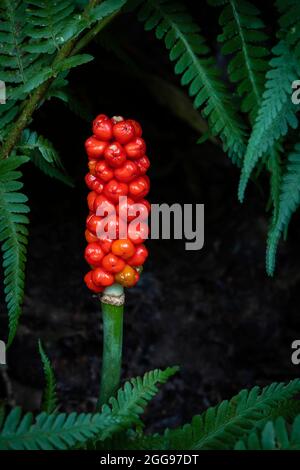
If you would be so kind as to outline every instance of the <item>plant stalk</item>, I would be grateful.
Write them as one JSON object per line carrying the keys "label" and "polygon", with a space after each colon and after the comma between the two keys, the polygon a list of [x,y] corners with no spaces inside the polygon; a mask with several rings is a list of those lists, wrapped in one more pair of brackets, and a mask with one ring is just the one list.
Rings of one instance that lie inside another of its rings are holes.
{"label": "plant stalk", "polygon": [[102,405],[108,402],[109,398],[115,394],[119,387],[121,372],[123,333],[123,322],[124,300],[123,288],[117,284],[106,288],[101,297],[102,316],[103,326],[103,352],[100,390],[97,409],[100,409]]}

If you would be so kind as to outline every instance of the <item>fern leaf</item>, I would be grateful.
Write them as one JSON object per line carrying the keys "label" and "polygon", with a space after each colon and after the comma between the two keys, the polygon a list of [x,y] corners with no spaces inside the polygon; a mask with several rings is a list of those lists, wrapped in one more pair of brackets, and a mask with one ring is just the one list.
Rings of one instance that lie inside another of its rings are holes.
{"label": "fern leaf", "polygon": [[25,83],[27,71],[34,62],[38,55],[27,53],[25,49],[26,39],[25,24],[26,26],[26,3],[20,0],[4,0],[0,8],[0,32],[1,46],[0,57],[1,79],[8,83]]}
{"label": "fern leaf", "polygon": [[297,61],[293,54],[290,52],[285,43],[282,41],[272,50],[276,56],[270,62],[272,69],[267,73],[266,78],[267,78],[262,103],[257,116],[252,133],[249,140],[244,159],[241,175],[238,194],[240,202],[243,201],[245,191],[250,175],[261,157],[272,150],[274,145],[283,136],[287,134],[289,127],[296,128],[298,124],[296,113],[299,107],[293,104],[291,98],[291,84],[297,77],[297,72],[298,68]]}
{"label": "fern leaf", "polygon": [[280,158],[280,151],[282,150],[279,145],[275,145],[270,151],[269,157],[267,160],[267,166],[270,172],[270,190],[273,207],[273,218],[272,216],[273,222],[277,220],[280,198],[280,190],[282,178],[282,170]]}
{"label": "fern leaf", "polygon": [[300,29],[299,25],[300,17],[300,5],[298,0],[277,0],[276,3],[280,16],[279,20],[280,30],[279,34],[287,43],[293,49],[295,53],[298,58],[300,57]]}
{"label": "fern leaf", "polygon": [[26,250],[28,230],[25,226],[28,222],[28,218],[25,214],[30,211],[26,203],[28,198],[23,194],[19,192],[23,185],[19,180],[21,176],[21,171],[14,171],[29,159],[24,156],[10,157],[9,159],[0,161],[0,239],[3,256],[4,280],[4,285],[5,299],[7,304],[9,319],[9,330],[8,345],[10,345],[15,335],[20,315],[24,292],[24,273],[26,258]]}
{"label": "fern leaf", "polygon": [[220,16],[220,23],[223,28],[223,33],[217,38],[223,44],[222,53],[226,55],[235,55],[229,62],[228,70],[230,80],[234,83],[238,83],[237,91],[242,98],[242,111],[249,113],[251,122],[253,122],[257,114],[260,104],[261,97],[263,90],[265,74],[268,68],[268,63],[267,59],[268,53],[267,49],[260,44],[268,39],[266,34],[262,32],[264,24],[260,18],[260,11],[253,5],[245,0],[209,0],[209,3],[215,5],[225,4],[224,8]]}
{"label": "fern leaf", "polygon": [[27,47],[27,51],[38,53],[46,53],[51,54],[58,50],[65,41],[69,39],[68,30],[68,25],[72,22],[75,6],[73,0],[62,0],[58,2],[51,0],[27,0],[28,5],[27,10],[29,19],[26,31],[28,36],[32,38]]}
{"label": "fern leaf", "polygon": [[19,151],[28,155],[33,163],[48,176],[55,178],[72,188],[74,185],[73,181],[66,173],[58,153],[55,149],[51,142],[44,137],[28,129],[24,129],[21,140],[18,146]]}
{"label": "fern leaf", "polygon": [[[230,449],[240,437],[249,434],[257,423],[272,415],[275,409],[288,399],[300,391],[300,380],[294,380],[286,385],[281,383],[274,383],[260,391],[259,387],[255,387],[250,390],[243,390],[229,401],[225,400],[215,407],[209,409],[199,416],[195,416],[190,424],[185,425],[181,428],[166,431],[160,440],[154,435],[155,440],[149,441],[149,444],[158,446],[157,449],[162,449],[179,450]],[[143,445],[147,446],[147,439],[144,439]]]}
{"label": "fern leaf", "polygon": [[63,413],[49,415],[44,412],[40,414],[34,419],[32,413],[27,413],[23,416],[20,408],[15,408],[7,416],[0,433],[0,449],[3,450],[49,450],[56,449],[63,450],[85,442],[97,434],[101,436],[102,433],[107,434],[110,429],[119,429],[119,425],[116,419],[112,418],[110,413],[91,414]]}
{"label": "fern leaf", "polygon": [[[133,378],[125,383],[123,388],[118,391],[116,398],[111,397],[109,401],[113,416],[131,416],[133,421],[137,424],[141,424],[139,416],[144,410],[147,404],[158,392],[157,384],[163,384],[173,375],[178,371],[178,367],[169,367],[164,370],[156,369],[148,372],[142,377]],[[102,409],[105,410],[108,405],[104,405]]]}
{"label": "fern leaf", "polygon": [[145,405],[157,391],[156,384],[165,382],[170,376],[176,372],[177,368],[169,368],[163,371],[157,370],[146,373],[143,379],[139,378],[133,379],[125,384],[124,388],[118,392],[117,399],[111,399],[111,405],[103,405],[101,413],[93,414],[80,414],[72,413],[68,415],[64,413],[55,413],[51,414],[41,413],[34,419],[31,413],[27,413],[23,417],[20,408],[13,409],[6,418],[0,432],[0,449],[28,450],[45,449],[65,449],[84,444],[94,439],[104,440],[138,422],[138,417],[143,410]]}
{"label": "fern leaf", "polygon": [[274,422],[270,421],[267,422],[262,430],[252,432],[246,439],[238,441],[235,446],[235,450],[300,450],[300,416],[295,418],[291,431],[285,422],[284,418],[280,417]]}
{"label": "fern leaf", "polygon": [[57,403],[56,382],[54,372],[50,361],[43,348],[40,339],[38,345],[44,371],[46,386],[44,391],[43,396],[42,410],[49,414],[53,413],[57,407]]}
{"label": "fern leaf", "polygon": [[166,47],[170,52],[170,60],[175,62],[175,73],[182,75],[181,80],[182,85],[189,85],[189,94],[194,97],[194,104],[196,108],[204,107],[203,112],[204,116],[208,118],[213,135],[220,135],[223,142],[224,148],[235,161],[242,157],[244,152],[244,129],[238,116],[228,93],[215,66],[213,59],[208,56],[209,50],[200,32],[199,28],[194,22],[191,16],[187,13],[184,5],[170,0],[148,0],[142,4],[137,17],[145,23],[145,30],[155,29],[157,39],[164,39]]}
{"label": "fern leaf", "polygon": [[286,230],[290,221],[292,214],[296,211],[300,204],[300,142],[295,147],[293,152],[289,155],[287,167],[286,171],[282,179],[281,192],[277,218],[271,227],[268,237],[266,263],[267,271],[269,275],[273,275],[275,267],[276,253],[279,240],[283,231]]}
{"label": "fern leaf", "polygon": [[276,418],[282,413],[292,419],[300,406],[289,399],[300,391],[300,380],[294,380],[286,385],[281,383],[274,383],[260,391],[259,386],[249,390],[243,390],[229,401],[225,400],[218,405],[205,411],[202,415],[195,416],[191,423],[179,428],[171,430],[166,430],[164,434],[147,435],[139,433],[124,433],[116,434],[110,439],[96,445],[98,449],[108,449],[121,450],[125,449],[144,450],[179,450],[232,449],[237,440],[249,434],[259,424],[264,424],[267,420]]}

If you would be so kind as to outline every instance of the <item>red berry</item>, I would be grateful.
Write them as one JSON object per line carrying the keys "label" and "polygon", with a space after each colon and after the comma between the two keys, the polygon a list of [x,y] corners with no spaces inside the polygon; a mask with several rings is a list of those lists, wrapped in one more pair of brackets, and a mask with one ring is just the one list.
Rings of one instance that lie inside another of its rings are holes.
{"label": "red berry", "polygon": [[127,160],[121,167],[116,169],[114,172],[115,178],[119,181],[127,183],[129,182],[137,176],[138,176],[139,171],[137,165],[132,161]]}
{"label": "red berry", "polygon": [[89,289],[96,293],[98,293],[102,292],[104,288],[96,285],[93,281],[92,278],[92,270],[85,275],[84,280],[86,284]]}
{"label": "red berry", "polygon": [[119,203],[119,197],[122,196],[126,196],[128,192],[128,185],[124,183],[118,182],[117,180],[113,179],[112,178],[105,186],[104,191],[104,195],[108,197],[109,199],[115,203]]}
{"label": "red berry", "polygon": [[95,167],[97,163],[97,160],[93,159],[92,161],[91,159],[88,163],[89,171],[92,175],[95,175]]}
{"label": "red berry", "polygon": [[105,287],[110,285],[113,284],[114,280],[114,276],[103,269],[104,268],[96,267],[92,272],[92,280],[96,286],[100,286]]}
{"label": "red berry", "polygon": [[90,191],[87,197],[88,206],[91,213],[92,212],[94,211],[94,203],[97,196],[97,193],[94,191],[91,192]]}
{"label": "red berry", "polygon": [[131,240],[127,239],[120,239],[113,241],[111,249],[113,254],[122,258],[125,259],[131,258],[134,254],[135,252],[135,248]]}
{"label": "red berry", "polygon": [[147,156],[145,155],[141,157],[140,158],[135,160],[135,164],[137,165],[140,174],[143,175],[147,172],[150,166],[150,162]]}
{"label": "red berry", "polygon": [[85,143],[85,148],[89,159],[99,159],[104,153],[104,151],[107,145],[107,142],[101,141],[96,138],[96,137],[92,136],[87,139]]}
{"label": "red berry", "polygon": [[97,216],[103,217],[109,215],[115,214],[116,210],[115,207],[109,199],[102,195],[98,195],[94,200],[93,210],[94,210]]}
{"label": "red berry", "polygon": [[127,264],[123,270],[115,275],[115,281],[125,287],[132,287],[137,283],[139,279],[139,275],[136,270]]}
{"label": "red berry", "polygon": [[147,258],[148,256],[148,251],[145,245],[141,244],[136,246],[135,254],[130,258],[127,261],[127,263],[131,266],[142,266]]}
{"label": "red berry", "polygon": [[122,146],[119,142],[115,142],[111,144],[105,149],[104,156],[106,160],[109,165],[115,168],[122,166],[123,164],[126,160],[126,154]]}
{"label": "red berry", "polygon": [[98,193],[98,194],[102,193],[104,186],[102,182],[96,177],[98,176],[93,175],[90,173],[88,173],[85,177],[85,181],[89,189]]}
{"label": "red berry", "polygon": [[109,253],[111,251],[111,247],[113,242],[113,240],[108,238],[99,241],[101,247],[104,253]]}
{"label": "red berry", "polygon": [[121,144],[126,144],[130,142],[135,136],[135,129],[133,125],[129,122],[124,120],[117,123],[113,126],[113,134],[116,140]]}
{"label": "red berry", "polygon": [[124,146],[125,150],[128,157],[129,158],[131,158],[136,159],[141,157],[145,154],[146,150],[146,145],[144,140],[141,137],[137,137]]}
{"label": "red berry", "polygon": [[93,234],[87,229],[85,231],[85,237],[87,242],[90,243],[97,242],[98,240],[97,236]]}
{"label": "red berry", "polygon": [[112,216],[102,218],[96,229],[96,233],[99,240],[113,239],[114,240],[118,238],[119,234],[119,223],[115,215],[110,215]]}
{"label": "red berry", "polygon": [[131,213],[134,211],[130,212],[130,209],[134,203],[133,199],[126,197],[128,198],[123,198],[119,203],[116,208],[116,211],[120,218],[129,222],[135,219],[136,215]]}
{"label": "red berry", "polygon": [[140,125],[137,121],[132,119],[128,119],[127,122],[133,125],[133,126],[135,130],[135,134],[137,137],[141,137],[142,135],[142,129]]}
{"label": "red berry", "polygon": [[125,262],[120,258],[112,253],[108,253],[110,254],[105,255],[103,259],[102,260],[102,265],[105,270],[112,273],[116,273],[121,271],[123,270],[125,266]]}
{"label": "red berry", "polygon": [[113,171],[109,166],[106,161],[101,161],[99,162],[98,162],[95,168],[96,174],[102,181],[106,182],[112,179],[114,175]]}
{"label": "red berry", "polygon": [[89,243],[86,248],[85,251],[85,258],[87,262],[91,265],[95,266],[99,266],[101,265],[101,261],[104,255],[104,254],[99,244],[100,243]]}
{"label": "red berry", "polygon": [[97,229],[102,219],[99,217],[93,214],[90,214],[87,218],[86,222],[86,226],[89,231],[90,232],[94,235],[97,235]]}
{"label": "red berry", "polygon": [[140,176],[133,180],[129,185],[129,195],[135,200],[142,198],[144,198],[148,193],[150,188],[149,181],[146,176]]}
{"label": "red berry", "polygon": [[93,124],[93,132],[95,136],[101,140],[106,141],[108,141],[112,139],[113,135],[112,128],[113,130],[113,125],[111,121],[106,115],[102,114],[100,114],[94,119]]}
{"label": "red berry", "polygon": [[148,225],[146,223],[140,222],[136,223],[132,222],[131,223],[128,227],[128,238],[135,244],[140,244],[144,242],[148,237],[149,231]]}

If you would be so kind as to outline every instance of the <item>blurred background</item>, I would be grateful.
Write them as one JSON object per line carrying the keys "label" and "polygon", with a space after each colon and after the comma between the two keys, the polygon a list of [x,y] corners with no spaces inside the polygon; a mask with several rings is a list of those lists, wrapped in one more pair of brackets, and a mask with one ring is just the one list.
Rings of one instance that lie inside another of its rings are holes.
{"label": "blurred background", "polygon": [[[115,20],[112,27],[87,48],[96,60],[70,73],[70,88],[74,97],[73,113],[59,100],[48,101],[35,115],[35,129],[53,142],[61,156],[68,173],[75,180],[73,189],[45,176],[30,164],[25,167],[25,192],[29,197],[31,209],[26,291],[23,314],[17,336],[8,354],[8,367],[0,370],[0,396],[31,410],[38,409],[43,387],[43,375],[37,345],[39,337],[52,361],[57,378],[61,408],[65,410],[92,410],[96,400],[100,373],[102,344],[99,301],[84,287],[83,278],[88,269],[83,257],[85,220],[87,213],[85,175],[88,166],[83,143],[91,133],[91,120],[99,113],[137,119],[142,125],[151,163],[151,192],[148,200],[153,203],[205,203],[205,244],[201,251],[185,251],[184,241],[160,240],[148,241],[150,256],[138,285],[126,292],[123,379],[142,374],[149,369],[178,364],[181,371],[164,388],[148,409],[146,420],[152,431],[180,424],[207,407],[233,395],[242,388],[288,380],[299,375],[299,368],[291,363],[291,342],[300,335],[299,299],[300,271],[299,220],[294,216],[290,226],[288,243],[280,246],[276,276],[272,279],[267,277],[264,266],[267,228],[270,214],[266,212],[267,183],[262,176],[258,183],[250,184],[245,203],[241,205],[237,200],[238,170],[223,152],[218,142],[209,139],[201,145],[197,144],[199,136],[206,133],[206,126],[174,75],[167,53],[150,33],[145,33],[142,26],[127,14]],[[220,66],[224,67],[214,38],[219,32],[217,11],[212,17],[210,8],[198,14],[192,1],[188,3],[205,36],[209,38]],[[0,316],[1,338],[6,330],[7,318],[3,302]],[[272,37],[272,18],[268,17],[268,34]],[[267,3],[259,8],[268,9]]]}

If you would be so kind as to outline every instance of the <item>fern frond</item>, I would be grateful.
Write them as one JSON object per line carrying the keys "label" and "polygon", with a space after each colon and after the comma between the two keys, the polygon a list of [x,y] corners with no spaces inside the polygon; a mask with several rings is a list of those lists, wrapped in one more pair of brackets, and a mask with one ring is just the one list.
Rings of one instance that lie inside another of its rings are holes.
{"label": "fern frond", "polygon": [[280,417],[274,422],[268,421],[262,430],[252,432],[246,439],[238,441],[235,446],[235,450],[300,450],[300,416],[295,418],[291,431],[285,422],[284,418]]}
{"label": "fern frond", "polygon": [[282,40],[272,51],[277,56],[272,58],[270,62],[272,69],[267,72],[265,90],[263,96],[262,103],[257,116],[252,133],[249,140],[245,155],[240,179],[238,195],[241,202],[243,201],[246,187],[251,174],[259,160],[263,155],[270,152],[281,137],[287,134],[289,127],[296,128],[298,124],[296,113],[300,107],[292,103],[291,96],[291,84],[297,77],[297,72],[299,68],[296,58],[291,52]]}
{"label": "fern frond", "polygon": [[25,48],[27,39],[25,30],[26,22],[26,3],[21,0],[3,0],[0,9],[0,36],[1,44],[0,57],[1,79],[8,83],[26,83],[28,70],[30,70],[38,56],[37,54],[28,54]]}
{"label": "fern frond", "polygon": [[58,153],[50,141],[44,137],[26,128],[23,132],[20,143],[18,146],[19,151],[29,156],[32,162],[42,171],[48,176],[55,178],[69,186],[72,187],[74,186],[73,180],[67,175]]}
{"label": "fern frond", "polygon": [[27,204],[27,198],[24,194],[19,192],[23,185],[19,180],[22,175],[20,171],[15,171],[24,163],[29,159],[24,156],[10,157],[9,159],[0,161],[0,239],[3,256],[4,280],[4,285],[5,299],[7,304],[9,319],[9,330],[8,345],[10,345],[15,335],[20,315],[24,292],[24,273],[26,258],[26,249],[28,232],[25,226],[29,222],[28,218],[25,214],[29,212],[29,208]]}
{"label": "fern frond", "polygon": [[275,267],[276,255],[277,248],[280,237],[284,230],[286,230],[290,221],[292,214],[296,211],[300,204],[300,142],[295,147],[293,152],[289,155],[287,167],[282,179],[281,192],[277,218],[271,227],[269,232],[267,245],[266,266],[268,274],[273,275]]}
{"label": "fern frond", "polygon": [[298,0],[277,0],[276,5],[280,14],[279,21],[280,29],[279,36],[283,38],[289,45],[293,49],[295,53],[298,58],[300,57],[300,28],[299,24],[300,18],[300,5]]}
{"label": "fern frond", "polygon": [[[167,430],[162,438],[161,442],[162,448],[174,450],[187,450],[191,449],[195,450],[210,449],[230,449],[239,437],[249,434],[256,424],[271,415],[276,407],[299,392],[300,388],[300,380],[294,380],[286,385],[282,383],[274,383],[260,391],[259,387],[255,387],[250,390],[243,390],[229,401],[225,400],[218,405],[205,411],[202,415],[194,417],[191,423],[186,425],[181,428],[173,430]],[[159,442],[156,436],[156,444]]]}
{"label": "fern frond", "polygon": [[50,361],[43,348],[40,339],[38,345],[41,358],[43,366],[46,386],[44,390],[43,397],[42,410],[49,414],[53,413],[56,410],[58,402],[57,400],[56,383],[54,372]]}
{"label": "fern frond", "polygon": [[133,379],[125,384],[124,388],[119,391],[116,399],[110,399],[110,405],[104,405],[100,413],[93,415],[72,413],[68,415],[64,413],[55,413],[51,414],[41,413],[34,419],[31,413],[27,413],[22,417],[21,409],[17,408],[12,410],[5,420],[0,433],[0,449],[30,450],[43,449],[66,449],[81,445],[93,440],[101,441],[111,437],[112,435],[128,428],[139,421],[138,417],[142,413],[147,402],[157,391],[156,384],[165,382],[170,376],[176,372],[177,368],[168,368],[164,370],[157,370],[146,373],[143,379],[139,378]]}
{"label": "fern frond", "polygon": [[267,160],[267,166],[270,173],[270,192],[273,208],[273,213],[272,220],[276,221],[278,216],[280,197],[280,190],[282,178],[282,168],[281,164],[280,155],[281,147],[278,145],[274,145],[270,152],[269,156]]}
{"label": "fern frond", "polygon": [[[157,384],[163,384],[173,375],[178,371],[178,367],[169,367],[164,370],[156,369],[148,372],[142,377],[134,378],[124,384],[124,387],[119,390],[116,397],[111,397],[109,401],[109,406],[111,407],[113,416],[131,416],[133,421],[137,424],[141,424],[139,417],[144,410],[147,404],[158,392]],[[108,405],[104,405],[101,410],[105,410]]]}
{"label": "fern frond", "polygon": [[175,2],[171,0],[148,0],[142,4],[137,17],[145,23],[145,30],[155,29],[157,39],[163,39],[167,48],[170,52],[169,56],[171,61],[175,62],[175,73],[182,75],[181,80],[182,85],[189,85],[189,93],[194,99],[194,104],[196,108],[204,107],[203,114],[209,121],[210,127],[213,135],[220,135],[223,142],[224,148],[235,161],[242,157],[245,149],[244,142],[244,128],[236,113],[235,108],[212,58],[208,55],[210,51],[205,42],[200,30],[186,10],[184,4]]}
{"label": "fern frond", "polygon": [[147,435],[140,433],[124,433],[116,434],[109,440],[97,443],[97,448],[119,450],[129,449],[140,450],[177,450],[232,449],[237,440],[248,435],[259,425],[264,424],[267,420],[275,418],[282,414],[287,417],[294,417],[300,406],[289,399],[300,391],[300,380],[294,380],[286,385],[281,383],[274,383],[260,391],[259,386],[249,390],[243,390],[229,401],[225,400],[218,405],[207,410],[201,415],[195,416],[190,424],[171,430],[166,430],[164,434]]}
{"label": "fern frond", "polygon": [[113,418],[110,413],[88,414],[80,413],[82,414],[73,413],[69,414],[63,413],[58,414],[54,413],[49,415],[44,412],[40,414],[34,419],[32,413],[27,413],[23,416],[20,408],[15,408],[8,414],[0,432],[0,450],[49,450],[56,449],[63,450],[85,442],[97,434],[100,436],[109,433],[111,429],[119,429],[119,424],[117,420]]}
{"label": "fern frond", "polygon": [[28,25],[26,29],[27,35],[32,38],[27,47],[27,51],[38,53],[53,53],[60,48],[63,43],[68,39],[68,26],[72,21],[75,8],[74,2],[70,0],[52,1],[54,0],[27,0],[28,5],[27,9],[28,17]]}
{"label": "fern frond", "polygon": [[237,89],[238,93],[242,98],[242,111],[248,113],[250,117],[250,121],[253,122],[257,114],[260,104],[264,83],[265,74],[268,68],[268,52],[266,48],[261,45],[267,40],[267,35],[262,31],[264,24],[260,18],[260,13],[258,9],[246,0],[209,0],[209,3],[216,6],[225,4],[224,8],[221,13],[219,22],[223,28],[222,34],[218,36],[218,40],[223,44],[222,53],[226,55],[233,55],[229,63],[228,68],[229,77],[232,82],[238,84]]}

